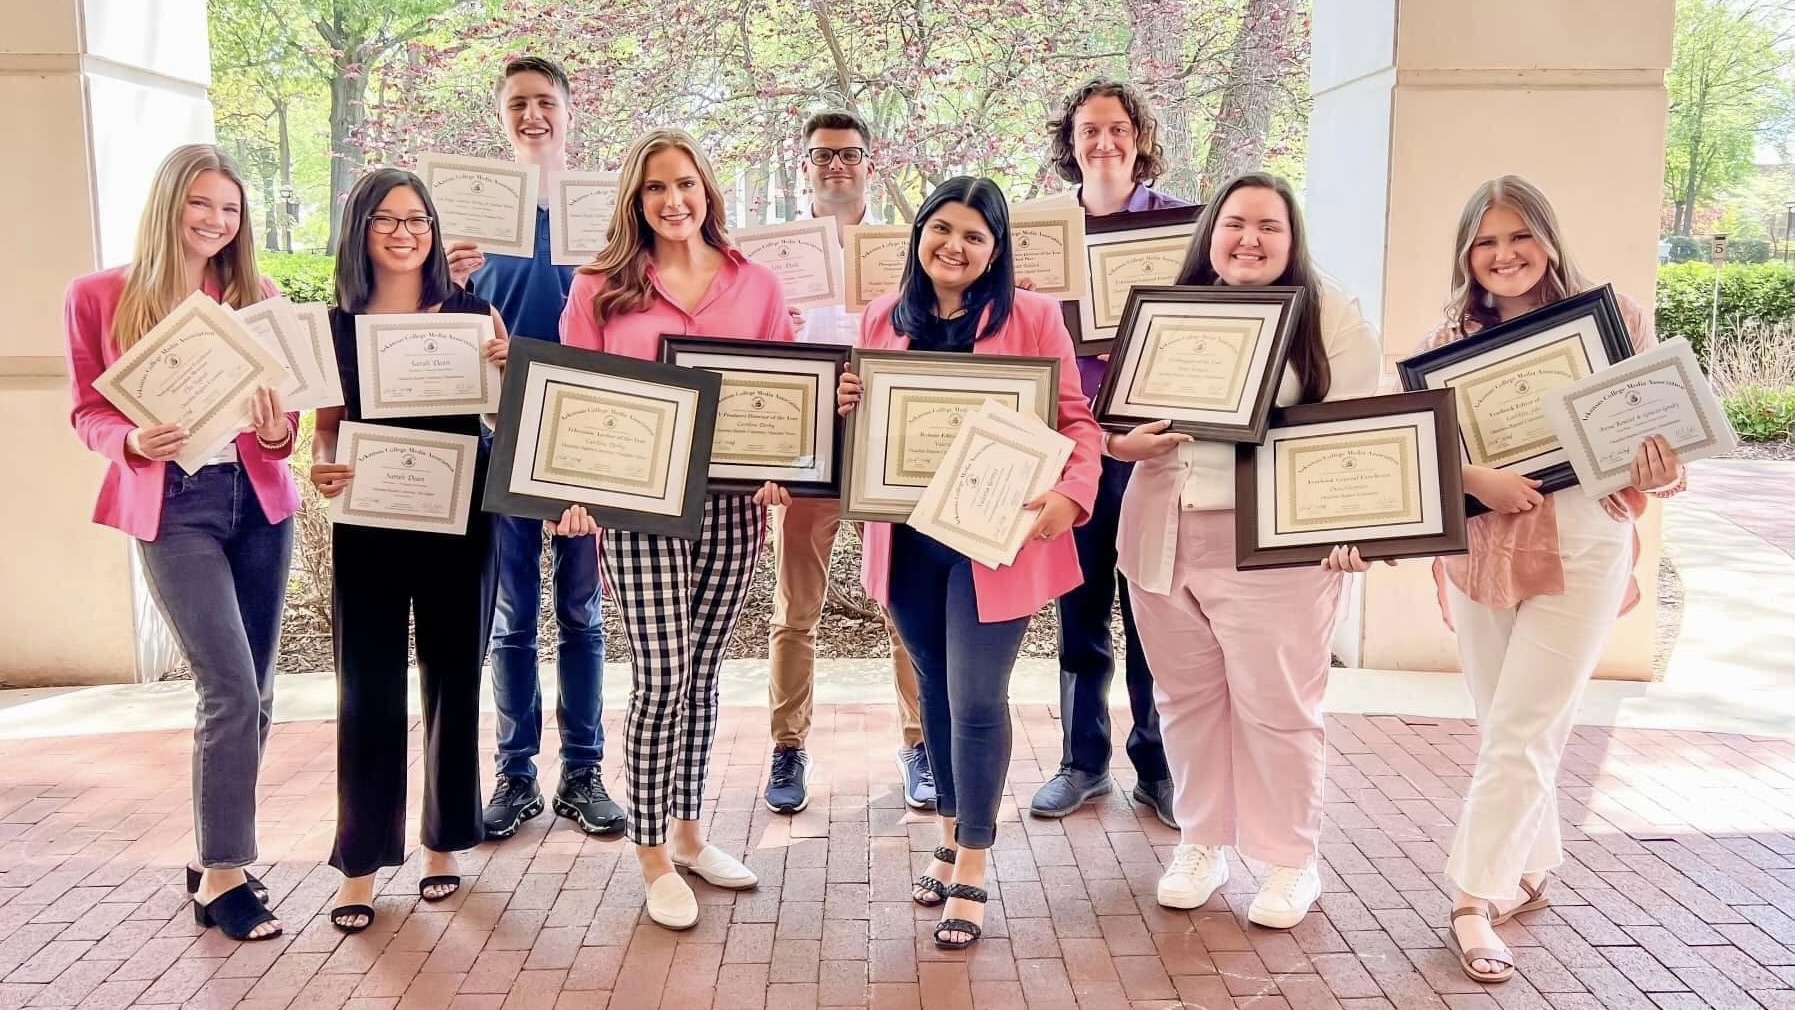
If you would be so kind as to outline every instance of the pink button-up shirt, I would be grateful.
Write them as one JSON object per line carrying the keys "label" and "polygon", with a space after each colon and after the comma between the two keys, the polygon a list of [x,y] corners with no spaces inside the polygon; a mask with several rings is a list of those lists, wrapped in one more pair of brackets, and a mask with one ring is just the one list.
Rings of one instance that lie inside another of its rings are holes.
{"label": "pink button-up shirt", "polygon": [[[70,284],[65,301],[65,325],[73,407],[71,421],[79,438],[90,449],[110,459],[93,513],[93,520],[145,541],[156,539],[159,531],[167,462],[148,460],[125,449],[126,436],[138,426],[93,388],[95,380],[122,354],[111,333],[112,324],[124,287],[128,267],[119,267],[80,277]],[[293,440],[274,451],[262,449],[253,431],[244,431],[235,440],[239,461],[269,522],[279,523],[298,510],[298,491],[286,461],[292,450]],[[264,277],[263,294],[271,297],[279,291]],[[205,293],[217,300],[221,293],[208,283]],[[288,419],[297,431],[298,413],[288,413]]]}
{"label": "pink button-up shirt", "polygon": [[748,338],[788,342],[796,338],[780,282],[772,271],[747,259],[734,249],[727,249],[725,262],[695,308],[688,312],[667,295],[652,264],[647,271],[654,293],[645,309],[596,323],[592,299],[603,287],[603,274],[581,273],[575,277],[559,324],[562,344],[647,360],[658,360],[663,334]]}

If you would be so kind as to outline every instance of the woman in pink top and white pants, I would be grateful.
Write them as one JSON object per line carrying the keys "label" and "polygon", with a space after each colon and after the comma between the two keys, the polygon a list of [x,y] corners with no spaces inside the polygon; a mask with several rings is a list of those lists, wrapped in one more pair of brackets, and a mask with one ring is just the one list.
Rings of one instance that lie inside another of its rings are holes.
{"label": "woman in pink top and white pants", "polygon": [[[703,788],[718,717],[718,671],[746,597],[765,536],[765,504],[790,503],[782,489],[770,484],[755,494],[712,494],[707,499],[699,540],[605,529],[599,546],[608,586],[625,626],[631,649],[633,683],[625,724],[626,773],[630,807],[628,830],[644,874],[649,917],[663,926],[682,930],[697,923],[697,898],[675,869],[685,867],[718,887],[755,887],[757,876],[734,857],[706,842],[699,826]],[[563,344],[657,361],[662,334],[692,334],[792,341],[795,335],[779,281],[771,271],[742,257],[729,243],[721,215],[723,203],[711,169],[693,139],[681,131],[659,130],[639,139],[625,156],[620,176],[617,211],[604,250],[575,276],[560,325]],[[577,536],[599,531],[583,509],[575,507],[554,528],[559,535]]]}
{"label": "woman in pink top and white pants", "polygon": [[[1434,562],[1449,623],[1456,630],[1462,670],[1475,705],[1481,736],[1478,760],[1447,859],[1446,874],[1457,889],[1450,926],[1467,976],[1482,982],[1504,982],[1515,975],[1513,956],[1492,930],[1518,913],[1545,907],[1546,873],[1563,861],[1556,798],[1557,770],[1579,700],[1617,618],[1639,599],[1633,573],[1639,548],[1633,522],[1645,509],[1645,494],[1667,497],[1682,490],[1684,477],[1676,453],[1660,436],[1642,442],[1632,463],[1633,487],[1597,501],[1577,489],[1541,496],[1537,481],[1505,471],[1465,466],[1464,488],[1493,510],[1469,521],[1469,554]],[[1517,176],[1504,176],[1481,185],[1460,215],[1448,318],[1422,341],[1423,349],[1436,347],[1594,286],[1571,263],[1553,210],[1541,191]],[[1650,314],[1624,296],[1619,307],[1636,351],[1655,344]]]}
{"label": "woman in pink top and white pants", "polygon": [[191,776],[200,871],[188,868],[187,890],[195,895],[195,919],[241,941],[278,937],[282,928],[266,906],[266,890],[244,868],[256,860],[256,782],[271,722],[273,680],[298,494],[288,467],[297,415],[284,413],[273,390],[258,390],[251,404],[253,425],[192,474],[169,462],[185,448],[189,434],[172,423],[140,428],[95,389],[95,380],[195,290],[240,309],[275,293],[259,272],[241,178],[227,156],[213,145],[188,145],[175,149],[159,167],[140,223],[133,263],[76,279],[69,288],[65,310],[75,429],[86,446],[110,460],[93,518],[137,539],[151,592],[191,664],[198,696]]}
{"label": "woman in pink top and white pants", "polygon": [[[944,906],[934,934],[936,946],[960,950],[978,939],[982,931],[985,874],[1010,755],[1009,676],[1029,620],[1044,604],[1081,584],[1082,576],[1069,529],[1087,520],[1097,492],[1099,432],[1081,390],[1072,348],[1057,301],[1015,288],[1007,206],[1001,190],[989,180],[958,176],[933,190],[917,213],[899,292],[874,300],[863,317],[859,346],[874,349],[904,349],[1060,358],[1057,428],[1076,443],[1056,485],[1025,507],[1039,510],[1027,542],[1012,564],[992,570],[906,525],[865,523],[862,578],[867,592],[888,609],[914,661],[920,692],[925,744],[935,776],[941,842],[928,873],[917,881],[913,899],[926,906]],[[850,370],[842,379],[839,396],[844,414],[861,398],[860,381]]]}

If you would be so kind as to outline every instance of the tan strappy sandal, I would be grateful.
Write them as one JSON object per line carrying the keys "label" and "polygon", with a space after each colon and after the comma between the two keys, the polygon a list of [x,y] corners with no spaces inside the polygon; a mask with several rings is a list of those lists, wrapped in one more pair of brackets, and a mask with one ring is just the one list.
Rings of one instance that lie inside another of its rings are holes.
{"label": "tan strappy sandal", "polygon": [[[1449,936],[1460,957],[1462,970],[1468,978],[1481,983],[1493,984],[1506,982],[1512,979],[1516,972],[1512,952],[1505,948],[1464,948],[1458,938],[1455,926],[1459,919],[1466,916],[1482,917],[1494,924],[1494,903],[1485,902],[1483,906],[1465,906],[1452,911]],[[1499,963],[1502,967],[1494,972],[1479,972],[1474,966],[1474,962],[1480,960]]]}
{"label": "tan strappy sandal", "polygon": [[1549,881],[1549,877],[1543,877],[1537,887],[1529,884],[1523,876],[1518,885],[1527,896],[1527,900],[1521,904],[1492,918],[1492,926],[1499,926],[1511,920],[1518,915],[1547,908],[1550,900],[1545,896]]}

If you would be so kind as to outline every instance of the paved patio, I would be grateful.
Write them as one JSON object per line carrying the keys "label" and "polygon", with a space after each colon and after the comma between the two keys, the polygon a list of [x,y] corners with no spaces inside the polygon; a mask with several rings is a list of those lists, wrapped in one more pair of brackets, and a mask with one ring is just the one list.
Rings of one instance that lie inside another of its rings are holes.
{"label": "paved patio", "polygon": [[[1017,819],[1008,805],[996,855],[988,938],[969,954],[938,953],[927,939],[931,916],[907,902],[908,880],[934,840],[932,825],[907,813],[896,794],[891,706],[834,705],[818,710],[812,807],[794,819],[772,816],[757,800],[767,750],[764,709],[729,708],[715,754],[713,840],[747,852],[763,883],[741,896],[698,885],[705,912],[693,932],[669,934],[640,917],[641,886],[626,848],[540,817],[514,838],[464,855],[464,892],[438,907],[415,900],[416,861],[383,883],[375,928],[344,939],[320,915],[332,892],[333,723],[301,720],[276,726],[262,783],[265,874],[290,935],[270,943],[239,945],[195,927],[178,878],[191,843],[184,731],[0,740],[0,1007],[590,1008],[1027,1007],[1456,1008],[1793,1008],[1795,999],[1795,743],[1704,733],[1581,728],[1561,783],[1571,859],[1555,878],[1553,907],[1502,929],[1519,956],[1522,978],[1487,991],[1462,977],[1442,941],[1448,904],[1439,876],[1445,842],[1473,759],[1474,729],[1459,720],[1333,715],[1323,902],[1300,928],[1285,934],[1246,925],[1243,914],[1255,883],[1239,871],[1225,893],[1195,913],[1171,913],[1152,902],[1153,884],[1174,836],[1119,795],[1061,822]],[[1025,798],[1058,760],[1058,726],[1048,705],[1019,705],[1011,795]]]}

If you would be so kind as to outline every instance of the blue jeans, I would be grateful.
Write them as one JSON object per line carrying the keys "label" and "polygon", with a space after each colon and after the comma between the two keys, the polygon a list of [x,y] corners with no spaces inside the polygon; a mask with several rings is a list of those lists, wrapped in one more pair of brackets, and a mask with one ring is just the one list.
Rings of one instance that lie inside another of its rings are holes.
{"label": "blue jeans", "polygon": [[[494,516],[498,561],[497,600],[491,642],[494,693],[498,714],[497,770],[501,775],[535,777],[542,730],[541,695],[538,664],[538,615],[541,586],[542,521],[510,516]],[[601,678],[605,656],[596,537],[552,537],[554,607],[559,632],[557,667],[559,679],[558,719],[563,773],[599,765],[603,751]]]}
{"label": "blue jeans", "polygon": [[198,853],[202,866],[215,869],[236,868],[256,861],[256,784],[271,722],[274,671],[292,546],[293,519],[270,524],[239,464],[208,465],[192,476],[168,464],[158,538],[138,542],[151,595],[169,623],[191,667],[198,697],[192,763],[192,785]]}
{"label": "blue jeans", "polygon": [[915,665],[921,704],[924,741],[936,783],[938,814],[956,818],[956,843],[967,848],[989,848],[995,841],[996,819],[1010,760],[1013,735],[1007,697],[1010,675],[1030,619],[1025,618],[989,623],[979,622],[970,559],[909,527],[894,524],[892,532],[889,612]]}

